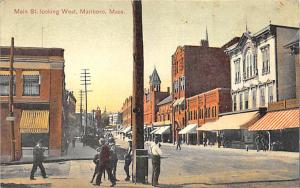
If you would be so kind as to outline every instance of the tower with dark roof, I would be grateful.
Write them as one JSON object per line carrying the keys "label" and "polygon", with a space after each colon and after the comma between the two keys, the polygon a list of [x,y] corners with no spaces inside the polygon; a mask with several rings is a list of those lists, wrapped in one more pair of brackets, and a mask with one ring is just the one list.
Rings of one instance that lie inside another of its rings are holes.
{"label": "tower with dark roof", "polygon": [[150,80],[149,82],[150,86],[150,90],[153,91],[158,91],[158,92],[160,91],[160,87],[161,81],[156,69],[155,67],[152,73],[149,78]]}

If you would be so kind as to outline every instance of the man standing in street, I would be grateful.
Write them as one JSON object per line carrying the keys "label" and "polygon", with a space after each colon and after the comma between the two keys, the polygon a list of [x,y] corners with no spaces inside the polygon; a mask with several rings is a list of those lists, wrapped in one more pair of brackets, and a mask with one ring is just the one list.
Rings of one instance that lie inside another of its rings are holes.
{"label": "man standing in street", "polygon": [[124,169],[126,173],[126,174],[127,178],[126,176],[125,181],[130,181],[129,168],[131,163],[132,157],[132,141],[130,140],[127,142],[129,143],[129,147],[127,152],[126,152],[124,156],[125,162]]}
{"label": "man standing in street", "polygon": [[116,177],[116,171],[117,167],[118,159],[115,143],[114,139],[111,138],[109,141],[110,151],[110,163],[111,167],[110,167],[112,171],[112,175],[113,175],[116,181],[118,181]]}
{"label": "man standing in street", "polygon": [[178,136],[177,145],[176,146],[176,150],[179,150],[177,149],[181,150],[181,145],[180,147],[181,142],[181,138],[182,137]]}
{"label": "man standing in street", "polygon": [[158,184],[158,180],[160,173],[160,164],[162,152],[160,148],[160,146],[158,138],[155,138],[155,142],[151,144],[150,149],[150,151],[152,155],[152,186],[156,187]]}
{"label": "man standing in street", "polygon": [[101,180],[101,176],[104,171],[106,171],[108,175],[108,179],[110,180],[112,184],[111,187],[114,187],[116,184],[115,178],[113,176],[111,172],[109,161],[110,150],[108,145],[106,144],[104,139],[102,137],[99,142],[100,142],[100,153],[99,168],[99,172],[96,179],[96,185],[100,185]]}
{"label": "man standing in street", "polygon": [[44,166],[43,166],[44,154],[45,149],[43,148],[41,144],[41,140],[39,141],[38,141],[36,146],[34,147],[33,152],[33,164],[30,177],[31,180],[35,180],[34,175],[37,169],[37,167],[39,167],[41,171],[41,173],[43,177],[43,178],[47,178],[47,177]]}

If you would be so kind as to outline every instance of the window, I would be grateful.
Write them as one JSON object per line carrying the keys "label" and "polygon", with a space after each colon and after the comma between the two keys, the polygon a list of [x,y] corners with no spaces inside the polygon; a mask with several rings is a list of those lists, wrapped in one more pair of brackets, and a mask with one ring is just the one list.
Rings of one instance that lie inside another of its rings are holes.
{"label": "window", "polygon": [[39,80],[39,75],[23,75],[23,95],[26,96],[38,96],[40,93],[40,87],[39,83],[40,79]]}
{"label": "window", "polygon": [[262,57],[263,62],[262,73],[263,75],[266,74],[270,73],[270,56],[269,49],[269,45],[266,46],[262,48],[261,47]]}
{"label": "window", "polygon": [[[0,96],[8,96],[9,94],[10,89],[9,86],[10,76],[8,71],[7,74],[4,74],[0,75]],[[13,76],[13,95],[15,95],[16,91],[16,79],[14,74]]]}
{"label": "window", "polygon": [[252,90],[252,108],[256,108],[256,97],[257,93],[255,88],[253,89]]}
{"label": "window", "polygon": [[248,109],[248,98],[249,92],[247,91],[246,90],[244,95],[245,105],[245,109]]}
{"label": "window", "polygon": [[269,101],[267,102],[272,103],[273,101],[273,85],[269,85],[268,89]]}
{"label": "window", "polygon": [[265,89],[266,88],[262,87],[260,89],[260,106],[265,106]]}
{"label": "window", "polygon": [[241,79],[240,74],[240,59],[234,61],[235,73],[235,83],[240,83]]}
{"label": "window", "polygon": [[255,57],[256,59],[255,53],[254,55],[250,48],[248,48],[244,56],[243,65],[243,78],[245,79],[252,78],[255,74],[256,76],[256,61]]}
{"label": "window", "polygon": [[237,106],[236,95],[233,95],[233,111],[236,111],[237,110]]}
{"label": "window", "polygon": [[241,92],[239,96],[239,101],[240,105],[239,106],[239,110],[242,110],[243,108],[243,103],[242,96],[243,96]]}

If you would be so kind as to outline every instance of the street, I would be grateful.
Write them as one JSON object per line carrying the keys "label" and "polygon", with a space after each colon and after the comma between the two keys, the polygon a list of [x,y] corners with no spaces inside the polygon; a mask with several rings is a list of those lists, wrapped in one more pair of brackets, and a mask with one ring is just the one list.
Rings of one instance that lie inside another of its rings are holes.
{"label": "street", "polygon": [[[163,144],[161,148],[164,156],[161,163],[160,187],[261,187],[299,187],[299,161],[298,153],[280,152],[261,152],[240,150],[194,146],[189,146],[183,145],[181,150],[176,151],[174,145],[170,144]],[[95,186],[88,182],[91,180],[94,168],[94,163],[90,160],[72,160],[53,163],[45,163],[45,168],[50,178],[43,180],[38,169],[36,176],[37,180],[33,181],[29,180],[29,176],[32,164],[1,166],[1,177],[0,181],[2,187],[20,187],[21,184],[25,187],[93,187]],[[117,176],[118,181],[116,187],[151,187],[151,158],[149,161],[149,175],[148,180],[150,184],[146,185],[140,184],[134,184],[130,182],[125,182],[124,162],[121,158],[118,163]],[[108,180],[104,180],[100,187],[109,187],[110,183]],[[90,148],[88,153],[85,146],[83,152],[91,156],[94,151]],[[118,144],[124,148],[126,143],[117,140]],[[82,147],[81,143],[77,143],[76,150],[80,150]],[[147,142],[144,147],[149,147]],[[124,153],[124,150],[118,150]]]}

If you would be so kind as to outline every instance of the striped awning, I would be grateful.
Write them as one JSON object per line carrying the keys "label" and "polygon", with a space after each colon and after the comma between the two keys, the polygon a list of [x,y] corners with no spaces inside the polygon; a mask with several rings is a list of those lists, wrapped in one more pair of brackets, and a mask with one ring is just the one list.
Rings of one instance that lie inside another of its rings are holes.
{"label": "striped awning", "polygon": [[276,111],[269,112],[255,123],[251,126],[249,128],[250,131],[269,130],[275,130],[291,128],[295,128],[299,127],[299,110],[298,108],[296,109],[291,109]]}
{"label": "striped awning", "polygon": [[[0,75],[9,76],[10,75],[10,71],[4,71],[0,70]],[[13,71],[13,75],[17,74],[15,73],[17,72]]]}
{"label": "striped awning", "polygon": [[23,110],[22,113],[20,124],[20,132],[23,133],[48,133],[49,131],[49,111],[47,110]]}

